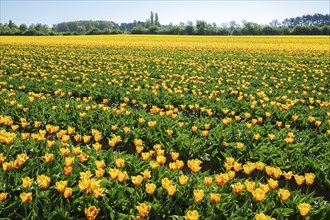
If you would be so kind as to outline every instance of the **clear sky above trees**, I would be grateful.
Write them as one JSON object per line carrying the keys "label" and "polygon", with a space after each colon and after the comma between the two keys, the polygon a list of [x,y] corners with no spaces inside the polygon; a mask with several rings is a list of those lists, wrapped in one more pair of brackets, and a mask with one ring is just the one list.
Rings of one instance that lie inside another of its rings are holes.
{"label": "clear sky above trees", "polygon": [[86,0],[82,1],[77,0],[73,1],[67,1],[59,0],[55,1],[43,0],[26,1],[8,0],[0,0],[1,4],[0,23],[6,23],[12,20],[17,24],[26,23],[24,24],[39,23],[51,25],[65,21],[88,20],[104,20],[113,21],[118,23],[125,22],[131,22],[135,20],[143,21],[149,18],[150,11],[158,12],[159,20],[162,24],[185,22],[189,21],[204,20],[208,22],[215,22],[219,25],[224,22],[232,20],[240,22],[244,20],[255,22],[262,24],[267,24],[275,19],[281,20],[285,18],[317,13],[325,14],[329,14],[330,3],[326,0],[298,0],[280,1],[276,0],[270,1],[266,0],[252,1],[235,1],[237,0],[227,1],[216,0],[212,1],[189,1],[185,0],[177,1],[172,0],[154,1],[148,0],[142,1],[134,0],[128,1],[124,0],[120,1],[111,1],[107,0],[97,1],[90,1]]}

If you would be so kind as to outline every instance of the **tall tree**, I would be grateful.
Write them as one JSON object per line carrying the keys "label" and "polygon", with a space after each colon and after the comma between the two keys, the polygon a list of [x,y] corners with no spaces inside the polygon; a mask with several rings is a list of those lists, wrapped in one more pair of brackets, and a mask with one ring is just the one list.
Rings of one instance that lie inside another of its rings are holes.
{"label": "tall tree", "polygon": [[26,31],[28,28],[26,24],[21,24],[19,27],[19,29],[22,33]]}
{"label": "tall tree", "polygon": [[273,28],[278,28],[280,26],[280,22],[276,19],[274,21],[273,19],[270,23],[270,26]]}
{"label": "tall tree", "polygon": [[196,23],[196,30],[198,35],[202,35],[207,34],[208,30],[207,31],[208,26],[207,22],[203,20],[197,20]]}
{"label": "tall tree", "polygon": [[154,24],[154,15],[153,11],[151,11],[150,16],[150,23],[152,27]]}
{"label": "tall tree", "polygon": [[159,18],[157,12],[155,14],[155,25],[160,27],[161,26],[159,20]]}
{"label": "tall tree", "polygon": [[9,20],[9,22],[8,27],[11,28],[18,28],[16,24],[11,20]]}
{"label": "tall tree", "polygon": [[236,21],[232,20],[229,22],[229,29],[232,30],[239,28],[240,26]]}

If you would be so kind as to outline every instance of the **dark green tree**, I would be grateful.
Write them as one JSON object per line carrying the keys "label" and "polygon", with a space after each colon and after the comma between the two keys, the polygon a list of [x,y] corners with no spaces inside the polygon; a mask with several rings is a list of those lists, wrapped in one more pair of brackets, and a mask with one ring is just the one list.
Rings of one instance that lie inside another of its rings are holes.
{"label": "dark green tree", "polygon": [[208,25],[206,21],[201,20],[197,20],[196,23],[196,33],[199,35],[203,35],[207,34],[208,30],[207,29]]}
{"label": "dark green tree", "polygon": [[153,26],[154,24],[154,15],[153,11],[151,11],[150,16],[150,26]]}
{"label": "dark green tree", "polygon": [[159,18],[157,13],[155,13],[155,25],[160,27],[161,25],[159,21]]}
{"label": "dark green tree", "polygon": [[20,33],[24,33],[28,28],[26,24],[21,24],[19,27],[19,30],[22,32]]}
{"label": "dark green tree", "polygon": [[193,35],[195,33],[195,29],[193,25],[186,25],[184,30],[184,34],[191,35]]}

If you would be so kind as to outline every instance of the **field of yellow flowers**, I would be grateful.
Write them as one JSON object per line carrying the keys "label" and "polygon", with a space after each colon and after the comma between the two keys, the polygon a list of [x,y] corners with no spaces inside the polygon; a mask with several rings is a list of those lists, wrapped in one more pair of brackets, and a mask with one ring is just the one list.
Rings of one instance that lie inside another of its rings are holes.
{"label": "field of yellow flowers", "polygon": [[0,37],[0,218],[9,219],[215,219],[330,219],[330,57],[329,37],[227,37],[141,36],[114,36],[8,37]]}

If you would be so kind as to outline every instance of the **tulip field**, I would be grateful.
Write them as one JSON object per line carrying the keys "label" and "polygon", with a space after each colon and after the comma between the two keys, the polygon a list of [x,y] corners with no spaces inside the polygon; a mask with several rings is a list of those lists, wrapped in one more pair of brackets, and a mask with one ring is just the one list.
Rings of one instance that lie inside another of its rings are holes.
{"label": "tulip field", "polygon": [[152,36],[119,35],[115,36],[92,36],[0,37],[0,219],[232,219],[308,219],[327,220],[330,216],[330,38],[313,36],[242,37]]}

